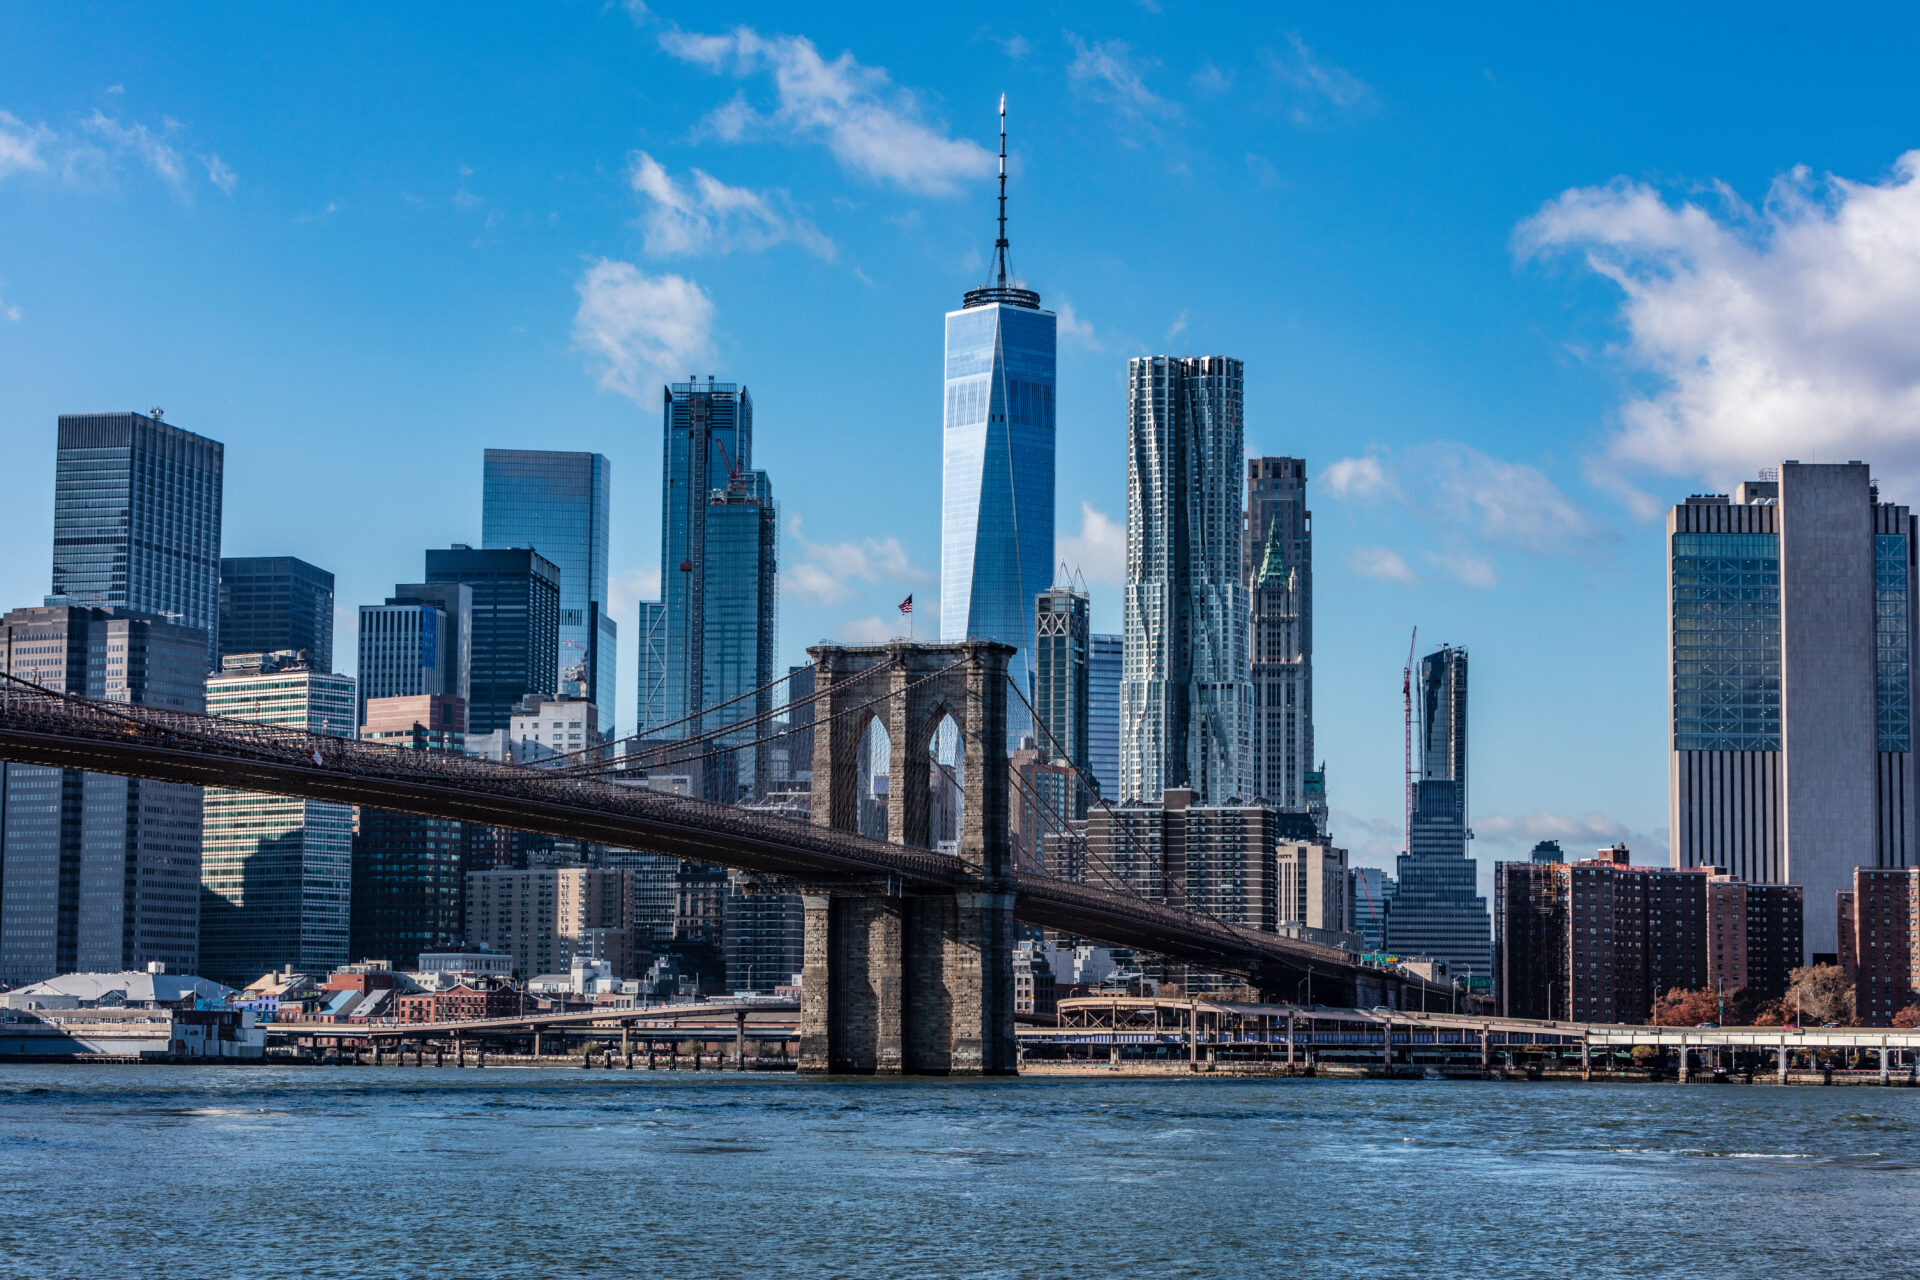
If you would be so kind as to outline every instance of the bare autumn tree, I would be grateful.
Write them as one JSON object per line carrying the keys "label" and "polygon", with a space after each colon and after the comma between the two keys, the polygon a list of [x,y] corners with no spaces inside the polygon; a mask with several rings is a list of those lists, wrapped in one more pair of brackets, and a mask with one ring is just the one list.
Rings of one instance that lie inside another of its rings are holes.
{"label": "bare autumn tree", "polygon": [[1718,1014],[1718,1000],[1712,992],[1704,990],[1693,990],[1675,987],[1655,1001],[1651,1014],[1651,1024],[1663,1026],[1695,1026],[1703,1022],[1715,1021]]}
{"label": "bare autumn tree", "polygon": [[1855,995],[1853,986],[1840,966],[1824,964],[1793,969],[1791,973],[1789,988],[1781,1003],[1782,1011],[1797,1009],[1803,1023],[1818,1025],[1830,1022],[1846,1025],[1854,1021]]}

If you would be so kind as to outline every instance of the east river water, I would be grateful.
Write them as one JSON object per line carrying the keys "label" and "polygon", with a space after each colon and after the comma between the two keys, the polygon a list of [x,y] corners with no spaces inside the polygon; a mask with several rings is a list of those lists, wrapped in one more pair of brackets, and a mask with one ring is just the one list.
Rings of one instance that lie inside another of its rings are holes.
{"label": "east river water", "polygon": [[0,1275],[43,1277],[757,1277],[1153,1277],[1844,1276],[1910,1272],[1920,1191],[1920,1089],[1301,1080],[824,1081],[679,1072],[46,1066],[0,1068]]}

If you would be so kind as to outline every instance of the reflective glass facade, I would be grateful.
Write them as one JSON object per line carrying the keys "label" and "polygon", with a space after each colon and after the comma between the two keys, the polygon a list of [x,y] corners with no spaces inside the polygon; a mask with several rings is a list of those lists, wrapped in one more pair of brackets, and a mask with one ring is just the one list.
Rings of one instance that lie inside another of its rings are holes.
{"label": "reflective glass facade", "polygon": [[[715,496],[724,498],[731,478],[752,468],[753,404],[745,386],[708,380],[666,386],[663,401],[662,599],[666,617],[664,699],[664,723],[676,722],[700,708],[705,678],[706,617],[708,576],[704,570],[709,508]],[[671,736],[684,736],[686,725],[668,731]]]}
{"label": "reflective glass facade", "polygon": [[1672,536],[1672,654],[1674,750],[1781,750],[1780,556],[1778,535],[1770,533],[1677,533]]}
{"label": "reflective glass facade", "polygon": [[217,666],[224,446],[141,413],[66,414],[59,418],[51,595],[62,603],[127,608],[202,630],[208,636],[208,670]]}
{"label": "reflective glass facade", "polygon": [[1124,646],[1123,636],[1116,634],[1093,634],[1091,638],[1088,669],[1088,766],[1091,778],[1104,798],[1116,798],[1119,792],[1120,752],[1120,691]]}
{"label": "reflective glass facade", "polygon": [[[997,640],[1019,648],[1009,667],[1024,689],[1031,690],[1032,601],[1052,583],[1054,537],[1056,316],[1051,312],[998,302],[947,313],[945,330],[941,600],[940,639],[947,643],[976,637]],[[1010,733],[1025,733],[1024,716],[1009,708]]]}
{"label": "reflective glass facade", "polygon": [[1911,745],[1911,659],[1910,572],[1908,538],[1904,535],[1878,534],[1875,539],[1876,710],[1878,751],[1907,753]]}
{"label": "reflective glass facade", "polygon": [[[201,872],[200,975],[240,987],[274,968],[322,973],[347,962],[353,814],[351,806],[223,788],[206,789]],[[298,669],[210,677],[207,686],[207,713],[348,738],[355,737],[356,698],[353,678]]]}
{"label": "reflective glass facade", "polygon": [[327,673],[333,670],[334,575],[293,556],[223,558],[221,562],[219,641],[220,655],[306,651],[316,669]]}
{"label": "reflective glass facade", "polygon": [[482,543],[486,549],[533,548],[561,570],[557,663],[561,695],[586,698],[595,703],[599,731],[612,737],[616,716],[615,687],[617,625],[607,612],[610,487],[610,464],[604,456],[587,452],[487,449],[484,457]]}
{"label": "reflective glass facade", "polygon": [[[19,985],[73,972],[120,972],[160,960],[173,972],[197,973],[202,794],[197,786],[16,764],[0,764],[0,984]],[[124,610],[50,606],[12,611],[0,619],[0,668],[50,688],[113,702],[199,712],[204,708],[206,633],[134,615]]]}
{"label": "reflective glass facade", "polygon": [[[704,554],[700,570],[704,583],[702,706],[720,708],[689,729],[705,731],[772,713],[774,691],[765,687],[773,680],[777,622],[777,510],[765,472],[742,473],[707,504]],[[703,785],[707,798],[725,802],[762,794],[768,781],[764,748],[727,751],[710,757]],[[733,701],[757,689],[757,697]]]}
{"label": "reflective glass facade", "polygon": [[425,566],[428,584],[464,584],[470,591],[468,658],[468,733],[479,735],[508,727],[514,705],[529,695],[554,695],[559,681],[556,667],[566,582],[560,570],[540,551],[530,548],[484,550],[456,547],[426,551]]}

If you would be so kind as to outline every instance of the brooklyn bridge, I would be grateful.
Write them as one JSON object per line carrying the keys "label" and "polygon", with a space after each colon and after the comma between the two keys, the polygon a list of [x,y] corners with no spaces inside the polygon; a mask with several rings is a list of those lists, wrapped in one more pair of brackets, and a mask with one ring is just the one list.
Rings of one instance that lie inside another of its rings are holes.
{"label": "brooklyn bridge", "polygon": [[[719,723],[712,707],[673,741],[637,743],[620,755],[607,746],[528,764],[501,763],[165,709],[87,699],[8,676],[0,679],[0,760],[365,806],[679,857],[764,876],[768,891],[800,895],[806,909],[799,1065],[809,1072],[1003,1074],[1016,1070],[1012,959],[1016,921],[1235,977],[1277,998],[1292,998],[1304,982],[1327,1004],[1402,1008],[1447,1002],[1450,992],[1401,971],[1363,964],[1348,952],[1237,925],[1199,910],[1144,898],[1122,883],[1094,883],[1015,865],[1009,828],[1010,796],[1022,783],[1007,767],[1009,696],[1025,701],[1006,671],[1011,648],[986,640],[960,643],[814,647],[814,691],[773,711],[764,697],[732,699],[747,708]],[[646,773],[739,753],[793,733],[791,711],[804,704],[812,712],[811,822],[647,787]],[[876,724],[886,737],[886,838],[861,833],[862,751]],[[934,817],[943,784],[952,791],[954,840],[935,850]],[[1050,824],[1062,841],[1078,838],[1056,806]],[[943,734],[956,759],[942,762],[937,745]],[[1026,705],[1038,735],[1049,732]]]}

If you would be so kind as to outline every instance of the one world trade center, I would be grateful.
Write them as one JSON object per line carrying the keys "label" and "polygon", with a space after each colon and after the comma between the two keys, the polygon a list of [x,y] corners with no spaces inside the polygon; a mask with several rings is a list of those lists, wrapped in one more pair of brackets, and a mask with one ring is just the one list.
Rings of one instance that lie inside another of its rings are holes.
{"label": "one world trade center", "polygon": [[[1002,96],[998,234],[992,283],[965,292],[962,309],[946,314],[940,640],[951,643],[975,637],[1000,641],[1019,649],[1008,668],[1024,693],[1032,696],[1031,655],[1036,596],[1052,584],[1054,551],[1056,315],[1040,308],[1040,294],[1007,280],[1005,101]],[[1026,712],[1016,701],[1009,709],[1009,735],[1028,732]]]}

